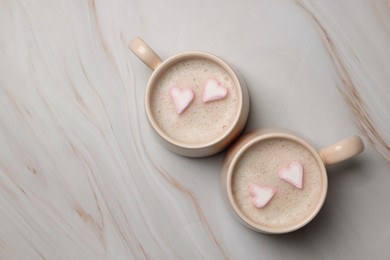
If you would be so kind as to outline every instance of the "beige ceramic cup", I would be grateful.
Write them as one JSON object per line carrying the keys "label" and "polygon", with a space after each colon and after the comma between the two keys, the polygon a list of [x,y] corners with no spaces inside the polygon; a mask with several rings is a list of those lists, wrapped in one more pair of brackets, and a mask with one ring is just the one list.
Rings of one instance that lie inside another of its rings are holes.
{"label": "beige ceramic cup", "polygon": [[[242,131],[246,123],[249,112],[249,96],[247,88],[244,82],[232,68],[219,58],[211,54],[203,52],[186,52],[175,55],[163,61],[159,57],[141,38],[136,38],[131,41],[129,48],[136,55],[149,67],[154,70],[148,82],[145,97],[145,103],[146,113],[151,126],[158,135],[165,146],[172,151],[178,154],[190,157],[202,157],[214,154],[219,152],[228,146]],[[235,86],[237,88],[239,109],[237,112],[233,122],[224,133],[224,134],[207,143],[197,144],[191,144],[176,140],[164,132],[158,124],[151,110],[151,96],[154,88],[161,75],[171,66],[178,62],[191,58],[201,58],[212,62],[226,71],[232,79]]]}
{"label": "beige ceramic cup", "polygon": [[[317,214],[321,208],[325,200],[328,186],[327,174],[325,166],[335,164],[353,157],[364,151],[364,145],[360,137],[356,136],[352,136],[344,139],[317,152],[312,146],[289,131],[284,129],[271,128],[256,131],[248,134],[242,137],[234,143],[228,151],[224,160],[220,177],[221,189],[226,203],[234,216],[246,226],[256,231],[264,233],[275,234],[287,233],[299,229],[311,221]],[[233,195],[232,186],[232,177],[237,162],[245,152],[253,145],[263,141],[276,138],[277,139],[288,139],[301,145],[309,151],[315,159],[320,170],[321,179],[321,183],[318,188],[320,189],[319,196],[314,206],[300,221],[287,226],[273,227],[258,224],[251,220],[238,206]]]}

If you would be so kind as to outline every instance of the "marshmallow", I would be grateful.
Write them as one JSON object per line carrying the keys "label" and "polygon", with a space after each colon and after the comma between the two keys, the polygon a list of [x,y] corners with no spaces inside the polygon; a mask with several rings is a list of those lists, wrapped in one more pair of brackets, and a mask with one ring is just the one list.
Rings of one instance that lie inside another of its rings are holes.
{"label": "marshmallow", "polygon": [[288,182],[293,185],[297,188],[302,189],[303,185],[303,168],[302,164],[298,161],[294,161],[288,165],[288,167],[280,169],[278,173],[280,178]]}
{"label": "marshmallow", "polygon": [[277,190],[276,188],[267,186],[259,185],[253,183],[249,185],[249,192],[252,197],[253,197],[251,201],[252,201],[253,206],[257,208],[261,208],[265,207],[272,198],[276,192]]}
{"label": "marshmallow", "polygon": [[194,98],[194,94],[192,90],[188,88],[183,88],[173,87],[169,92],[175,105],[176,111],[179,114],[183,113],[184,111],[190,104]]}
{"label": "marshmallow", "polygon": [[227,96],[227,92],[228,92],[227,88],[221,85],[220,84],[217,80],[212,79],[208,79],[206,83],[204,88],[203,101],[204,103],[207,102],[213,101],[225,98]]}

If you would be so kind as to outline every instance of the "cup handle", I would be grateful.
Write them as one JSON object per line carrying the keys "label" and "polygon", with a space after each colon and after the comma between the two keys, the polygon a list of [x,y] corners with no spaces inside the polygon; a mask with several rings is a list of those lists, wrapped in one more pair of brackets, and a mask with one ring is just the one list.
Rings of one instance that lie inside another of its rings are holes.
{"label": "cup handle", "polygon": [[129,45],[130,50],[139,58],[149,67],[153,70],[155,70],[162,62],[159,56],[140,38],[138,37],[132,40]]}
{"label": "cup handle", "polygon": [[325,165],[330,165],[335,164],[353,157],[361,153],[364,149],[364,144],[362,140],[359,136],[350,136],[334,144],[324,148],[319,151],[320,156]]}

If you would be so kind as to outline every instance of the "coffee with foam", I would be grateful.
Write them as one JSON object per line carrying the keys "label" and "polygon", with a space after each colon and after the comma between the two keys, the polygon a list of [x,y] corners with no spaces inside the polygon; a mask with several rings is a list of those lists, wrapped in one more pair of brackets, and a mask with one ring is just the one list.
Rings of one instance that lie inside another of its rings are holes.
{"label": "coffee with foam", "polygon": [[[205,58],[187,58],[171,65],[161,74],[154,84],[150,99],[150,104],[152,115],[158,126],[166,135],[175,140],[187,144],[192,144],[199,145],[208,143],[217,140],[229,131],[237,118],[240,108],[240,104],[238,98],[238,91],[233,79],[226,70],[214,62]],[[169,93],[173,87],[190,88],[194,94],[194,98],[192,102],[183,113],[179,114],[175,112],[175,106]],[[223,99],[205,103],[202,100],[204,87],[208,79],[217,80],[220,84],[227,88],[227,95]]]}
{"label": "coffee with foam", "polygon": [[[316,209],[321,199],[322,182],[321,169],[316,159],[308,149],[298,142],[285,138],[277,138],[275,137],[259,141],[248,148],[240,157],[237,161],[233,170],[232,179],[232,192],[235,203],[240,211],[250,220],[258,225],[269,228],[288,228],[307,219]],[[277,191],[271,201],[263,208],[257,208],[252,205],[251,197],[247,189],[251,183],[255,183],[276,188]],[[278,171],[293,161],[299,161],[303,167],[303,185],[302,189],[295,187],[279,177]]]}

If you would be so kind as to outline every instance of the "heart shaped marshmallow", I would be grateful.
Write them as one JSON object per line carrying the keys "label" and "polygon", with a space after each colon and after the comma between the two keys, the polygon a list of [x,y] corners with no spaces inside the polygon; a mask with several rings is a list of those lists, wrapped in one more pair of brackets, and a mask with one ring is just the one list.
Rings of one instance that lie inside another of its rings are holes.
{"label": "heart shaped marshmallow", "polygon": [[284,180],[290,183],[296,187],[300,189],[302,189],[303,185],[303,168],[302,164],[298,161],[293,161],[295,162],[290,163],[287,168],[283,168],[279,170],[279,177]]}
{"label": "heart shaped marshmallow", "polygon": [[276,188],[267,186],[259,185],[253,183],[249,185],[249,192],[252,196],[252,204],[257,208],[261,208],[265,207],[272,198],[276,192],[277,190]]}
{"label": "heart shaped marshmallow", "polygon": [[206,102],[208,102],[217,100],[225,98],[227,95],[227,88],[223,86],[216,80],[212,79],[208,79],[205,85],[204,89],[203,100],[201,101]]}
{"label": "heart shaped marshmallow", "polygon": [[176,111],[179,115],[180,114],[189,106],[192,101],[194,97],[194,94],[192,90],[187,88],[183,88],[173,87],[169,92],[175,105]]}

